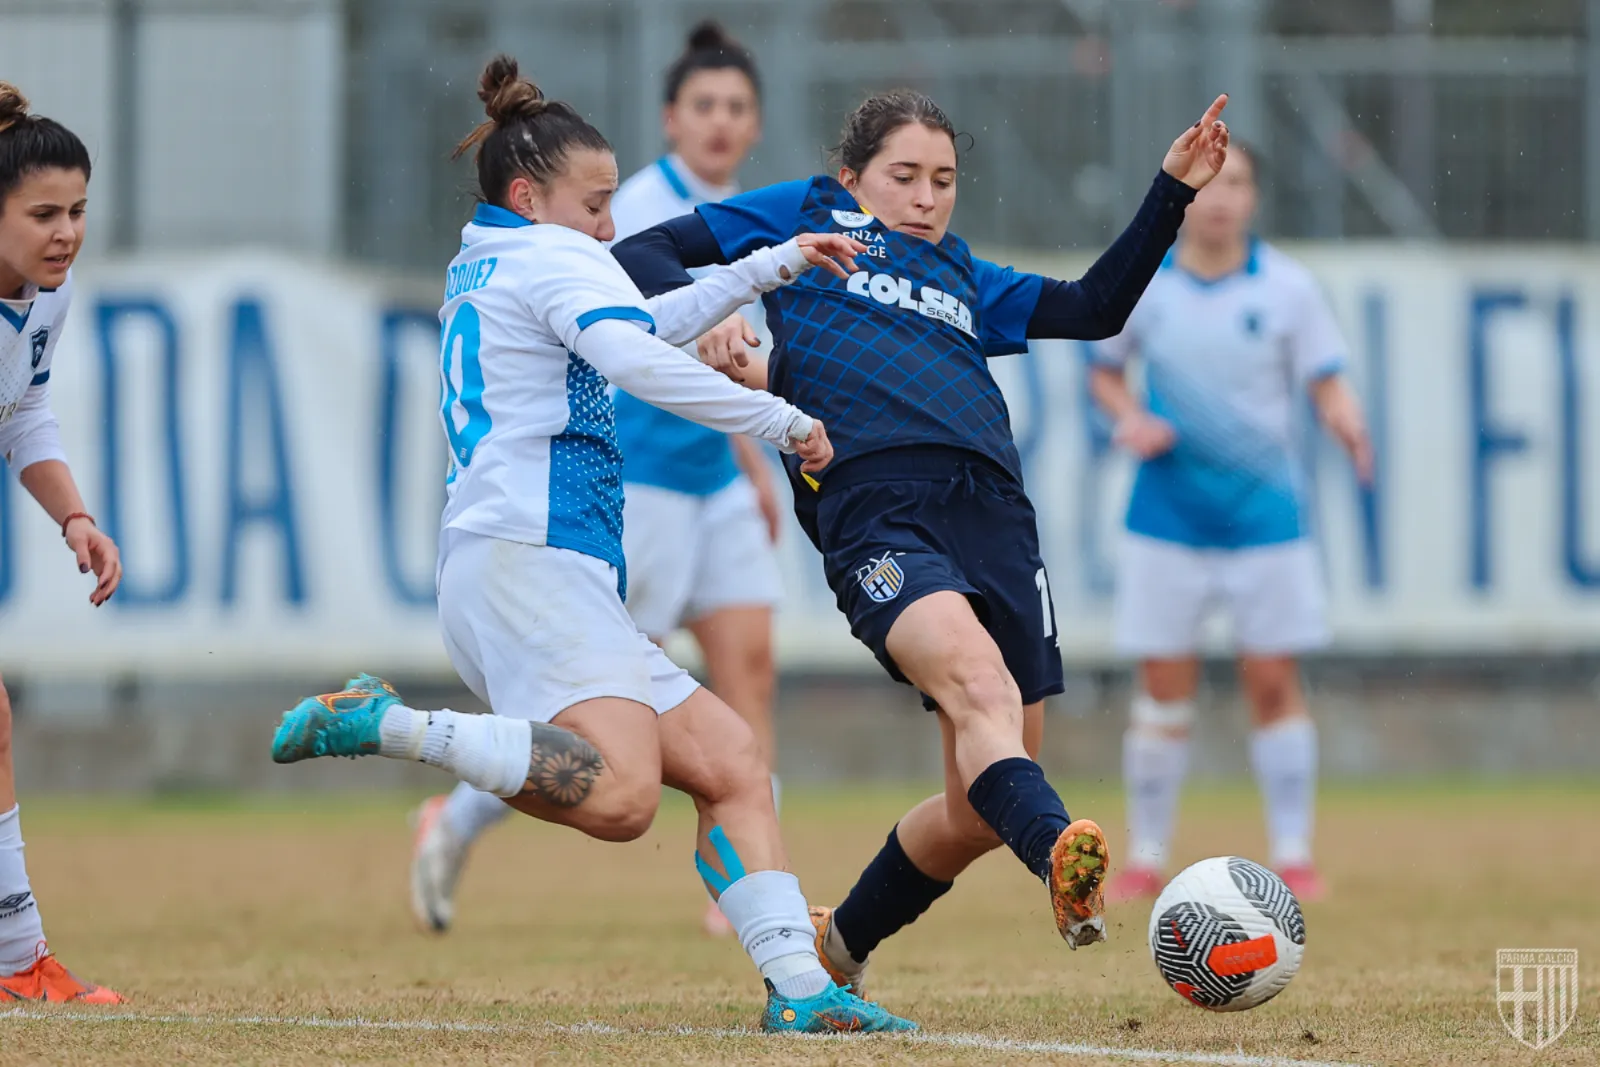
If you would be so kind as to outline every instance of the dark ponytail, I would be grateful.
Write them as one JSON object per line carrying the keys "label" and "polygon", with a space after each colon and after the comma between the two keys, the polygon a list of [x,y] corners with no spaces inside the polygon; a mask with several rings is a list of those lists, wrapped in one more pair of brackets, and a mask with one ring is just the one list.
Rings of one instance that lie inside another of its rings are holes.
{"label": "dark ponytail", "polygon": [[734,69],[743,73],[748,79],[757,98],[761,97],[761,83],[753,55],[715,20],[706,19],[696,25],[687,38],[685,49],[668,69],[665,79],[664,102],[670,105],[676,102],[684,84],[692,74],[704,70]]}
{"label": "dark ponytail", "polygon": [[89,154],[83,142],[69,130],[52,119],[30,114],[28,100],[14,85],[0,80],[0,207],[27,175],[38,170],[52,168],[80,170],[87,181],[91,171]]}
{"label": "dark ponytail", "polygon": [[518,62],[510,56],[498,55],[487,64],[481,76],[478,97],[484,103],[487,119],[457,145],[452,159],[475,147],[481,197],[490,204],[504,206],[511,182],[520,175],[541,186],[563,173],[570,150],[577,148],[612,151],[605,137],[567,103],[547,99],[535,83],[519,76]]}
{"label": "dark ponytail", "polygon": [[916,124],[947,134],[955,142],[957,136],[950,120],[938,105],[926,94],[910,89],[899,89],[870,96],[847,117],[840,142],[833,150],[841,166],[860,174],[883,147],[889,136],[907,125]]}

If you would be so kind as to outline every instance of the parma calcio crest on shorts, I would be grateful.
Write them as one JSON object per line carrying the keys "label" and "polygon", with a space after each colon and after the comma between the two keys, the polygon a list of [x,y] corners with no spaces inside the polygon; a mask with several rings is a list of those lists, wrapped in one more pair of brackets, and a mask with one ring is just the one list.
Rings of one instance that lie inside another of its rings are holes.
{"label": "parma calcio crest on shorts", "polygon": [[889,602],[897,596],[904,584],[905,578],[904,572],[892,554],[879,559],[871,560],[857,571],[857,577],[863,589],[871,599],[877,602]]}

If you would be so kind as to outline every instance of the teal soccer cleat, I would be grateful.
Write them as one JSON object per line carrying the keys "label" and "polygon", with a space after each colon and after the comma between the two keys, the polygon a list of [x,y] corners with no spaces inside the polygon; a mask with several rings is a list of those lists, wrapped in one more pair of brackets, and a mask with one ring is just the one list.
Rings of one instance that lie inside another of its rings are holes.
{"label": "teal soccer cleat", "polygon": [[322,756],[344,756],[352,758],[380,752],[380,728],[385,711],[399,700],[398,694],[388,683],[371,675],[363,674],[351,680],[341,692],[307,698],[283,715],[273,738],[272,757],[276,763],[290,763]]}
{"label": "teal soccer cleat", "polygon": [[907,1032],[919,1030],[918,1024],[894,1015],[875,1003],[864,1000],[835,985],[812,997],[801,999],[789,999],[778,994],[768,981],[768,999],[761,1026],[766,1033],[802,1033],[806,1034]]}

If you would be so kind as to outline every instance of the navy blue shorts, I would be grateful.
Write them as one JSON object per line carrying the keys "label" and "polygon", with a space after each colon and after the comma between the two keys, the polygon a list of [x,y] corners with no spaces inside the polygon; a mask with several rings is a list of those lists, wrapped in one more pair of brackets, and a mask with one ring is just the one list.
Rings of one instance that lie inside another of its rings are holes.
{"label": "navy blue shorts", "polygon": [[957,449],[896,449],[854,459],[817,493],[797,487],[797,515],[823,556],[826,578],[856,637],[868,646],[893,679],[910,684],[884,647],[890,629],[906,606],[931,593],[950,589],[965,594],[1000,650],[1026,705],[1063,691],[1063,672],[1046,571],[1040,553],[1035,512],[1020,484],[981,455]]}

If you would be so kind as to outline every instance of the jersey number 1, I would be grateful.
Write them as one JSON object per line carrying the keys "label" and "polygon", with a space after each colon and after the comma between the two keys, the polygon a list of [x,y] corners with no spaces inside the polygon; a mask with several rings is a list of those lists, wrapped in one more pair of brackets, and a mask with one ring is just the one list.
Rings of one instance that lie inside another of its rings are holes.
{"label": "jersey number 1", "polygon": [[441,348],[442,399],[441,412],[455,468],[467,468],[477,447],[490,428],[491,420],[482,402],[484,383],[480,359],[480,315],[472,304],[463,302],[452,318],[445,332]]}
{"label": "jersey number 1", "polygon": [[1052,601],[1046,569],[1041,567],[1036,573],[1036,586],[1039,593],[1044,627],[1044,636],[1047,640],[1054,639],[1058,642],[1056,635]]}

